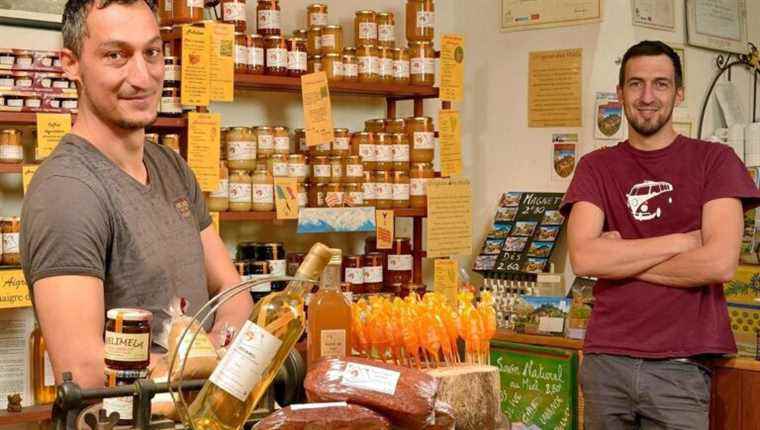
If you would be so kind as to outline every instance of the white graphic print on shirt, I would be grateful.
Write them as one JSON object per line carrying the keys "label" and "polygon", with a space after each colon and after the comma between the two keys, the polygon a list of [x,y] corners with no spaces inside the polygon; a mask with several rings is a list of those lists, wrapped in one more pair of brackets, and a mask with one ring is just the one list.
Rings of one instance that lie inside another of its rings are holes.
{"label": "white graphic print on shirt", "polygon": [[672,184],[665,182],[656,182],[647,180],[633,186],[626,196],[627,198],[627,205],[630,210],[633,217],[638,221],[648,221],[662,217],[663,208],[667,205],[672,204],[672,197],[662,198],[657,198],[658,196],[670,193],[674,190]]}

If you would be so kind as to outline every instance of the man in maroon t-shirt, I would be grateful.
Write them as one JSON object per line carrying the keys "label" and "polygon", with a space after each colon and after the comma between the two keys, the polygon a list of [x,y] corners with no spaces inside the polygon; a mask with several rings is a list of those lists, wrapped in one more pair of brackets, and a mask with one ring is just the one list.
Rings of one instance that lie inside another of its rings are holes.
{"label": "man in maroon t-shirt", "polygon": [[622,61],[618,90],[629,124],[629,140],[611,148],[594,151],[581,159],[561,209],[568,218],[568,237],[571,262],[576,274],[600,278],[594,289],[595,304],[586,336],[580,379],[584,393],[587,429],[658,428],[707,429],[710,394],[710,371],[699,362],[707,356],[736,353],[721,283],[731,280],[738,264],[743,224],[743,212],[760,204],[760,194],[740,160],[728,146],[686,138],[677,134],[672,125],[672,109],[683,100],[682,72],[679,57],[665,43],[646,41],[629,48]]}

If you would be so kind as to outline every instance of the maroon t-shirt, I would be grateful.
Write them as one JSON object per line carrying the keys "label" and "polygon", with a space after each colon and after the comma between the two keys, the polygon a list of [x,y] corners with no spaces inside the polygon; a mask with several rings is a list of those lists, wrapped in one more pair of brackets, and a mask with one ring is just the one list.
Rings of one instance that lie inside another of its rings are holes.
{"label": "maroon t-shirt", "polygon": [[[561,207],[562,213],[567,217],[574,202],[587,201],[601,208],[605,215],[604,231],[619,231],[624,239],[640,239],[693,231],[701,228],[702,207],[706,203],[717,198],[732,197],[741,199],[746,211],[760,205],[760,193],[740,160],[728,146],[678,136],[672,144],[661,150],[641,151],[634,148],[626,141],[614,147],[594,151],[582,158]],[[600,279],[594,288],[595,303],[585,339],[585,351],[646,358],[686,357],[703,354],[723,354],[736,352],[722,287],[718,285],[706,285],[700,288],[671,288],[634,279],[616,280]]]}

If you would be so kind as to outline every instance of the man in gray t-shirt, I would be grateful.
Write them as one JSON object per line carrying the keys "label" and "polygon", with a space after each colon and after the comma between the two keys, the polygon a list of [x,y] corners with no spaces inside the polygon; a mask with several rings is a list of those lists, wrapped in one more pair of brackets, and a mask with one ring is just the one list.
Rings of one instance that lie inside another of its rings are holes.
{"label": "man in gray t-shirt", "polygon": [[[167,309],[175,297],[187,299],[191,315],[213,295],[241,281],[217,232],[213,228],[201,189],[185,161],[168,148],[145,142],[145,127],[154,121],[163,83],[162,44],[152,4],[146,0],[68,0],[64,12],[62,64],[67,75],[78,83],[80,112],[70,134],[66,135],[35,175],[23,202],[21,242],[22,264],[58,383],[63,372],[72,371],[75,381],[85,388],[103,386],[104,356],[103,334],[105,311],[117,307],[145,308],[154,313],[153,328],[154,341],[166,340]],[[219,334],[226,326],[240,327],[249,315],[253,305],[250,296],[242,294],[221,308],[217,314],[211,334]]]}

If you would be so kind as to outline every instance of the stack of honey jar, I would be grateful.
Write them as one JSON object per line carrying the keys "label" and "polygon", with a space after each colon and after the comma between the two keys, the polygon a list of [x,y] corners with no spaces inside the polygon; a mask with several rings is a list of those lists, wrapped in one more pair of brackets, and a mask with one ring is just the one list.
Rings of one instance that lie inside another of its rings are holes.
{"label": "stack of honey jar", "polygon": [[410,291],[424,291],[424,286],[413,283],[413,256],[411,243],[408,238],[395,238],[392,243],[391,250],[379,250],[376,245],[376,238],[368,238],[365,243],[365,255],[348,255],[343,258],[342,278],[347,290],[355,294],[367,294],[388,293],[406,297]]}

